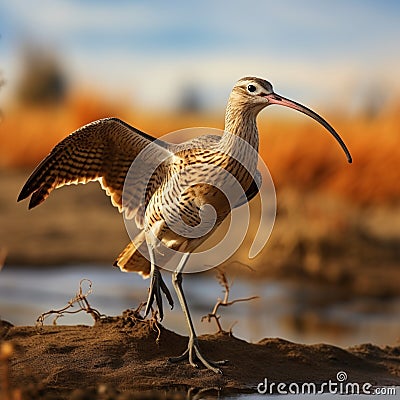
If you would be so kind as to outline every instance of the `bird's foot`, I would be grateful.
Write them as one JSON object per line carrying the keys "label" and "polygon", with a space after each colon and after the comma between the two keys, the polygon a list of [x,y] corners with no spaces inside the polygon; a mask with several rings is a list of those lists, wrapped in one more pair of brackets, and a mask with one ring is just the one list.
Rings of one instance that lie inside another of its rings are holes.
{"label": "bird's foot", "polygon": [[216,373],[222,374],[222,370],[219,367],[226,364],[229,360],[215,361],[209,361],[201,354],[198,343],[196,338],[193,340],[189,340],[188,348],[181,355],[177,357],[173,357],[169,358],[169,362],[174,363],[183,361],[188,360],[191,365],[196,368],[199,368],[197,361],[201,363],[204,367]]}
{"label": "bird's foot", "polygon": [[151,281],[150,285],[148,298],[145,309],[144,316],[145,318],[149,313],[152,307],[155,299],[158,308],[160,317],[160,321],[162,321],[164,315],[163,310],[163,305],[162,300],[161,291],[163,291],[172,310],[174,304],[173,300],[168,288],[163,280],[161,273],[156,267],[151,277]]}

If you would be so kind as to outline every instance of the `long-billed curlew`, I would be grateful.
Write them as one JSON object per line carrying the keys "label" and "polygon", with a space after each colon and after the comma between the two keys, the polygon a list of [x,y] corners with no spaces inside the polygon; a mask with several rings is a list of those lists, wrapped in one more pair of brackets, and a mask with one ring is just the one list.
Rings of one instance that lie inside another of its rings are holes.
{"label": "long-billed curlew", "polygon": [[[182,273],[190,254],[213,233],[216,227],[228,216],[232,209],[248,201],[258,193],[261,178],[257,170],[257,156],[259,140],[256,118],[259,112],[268,105],[277,104],[295,109],[311,117],[325,127],[337,140],[351,163],[351,155],[339,135],[323,118],[304,106],[274,93],[272,86],[268,81],[253,77],[239,79],[230,94],[225,117],[225,130],[222,136],[205,135],[179,145],[157,140],[116,118],[102,119],[86,125],[74,132],[54,147],[50,154],[40,163],[21,190],[18,201],[30,196],[29,209],[43,202],[53,190],[64,185],[83,183],[98,180],[111,198],[113,205],[128,213],[141,230],[137,237],[119,255],[114,265],[125,271],[133,271],[152,278],[145,313],[146,317],[155,299],[162,319],[163,313],[161,290],[172,307],[173,301],[154,258],[157,252],[162,253],[160,246],[181,252],[182,256],[172,276],[172,282],[188,324],[189,340],[187,350],[180,356],[169,360],[173,362],[188,359],[191,365],[197,366],[196,360],[214,372],[222,372],[218,367],[222,362],[209,362],[201,353],[182,287]],[[146,157],[160,158],[162,162],[158,163],[145,182],[141,182],[141,174],[136,174],[128,183],[128,170],[143,149],[150,149]],[[214,226],[197,235],[190,235],[171,226],[171,221],[183,221],[183,227],[196,227],[204,221],[201,211],[205,205],[211,205],[215,211]],[[221,171],[235,177],[242,189],[242,195],[237,197],[231,202],[227,200],[223,189],[216,183],[225,179]],[[123,201],[124,184],[126,179],[128,201]],[[143,257],[142,247],[147,248],[148,257]],[[189,175],[184,170],[190,166],[194,166]],[[128,188],[136,188],[131,193]],[[214,177],[212,181],[204,179]]]}

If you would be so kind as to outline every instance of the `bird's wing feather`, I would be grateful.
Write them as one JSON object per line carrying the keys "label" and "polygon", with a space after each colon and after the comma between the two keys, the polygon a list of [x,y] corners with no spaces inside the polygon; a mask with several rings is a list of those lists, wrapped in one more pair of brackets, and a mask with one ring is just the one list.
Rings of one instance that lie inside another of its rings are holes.
{"label": "bird's wing feather", "polygon": [[259,192],[262,182],[262,178],[261,173],[257,170],[253,180],[252,180],[251,184],[245,193],[240,197],[238,202],[235,206],[234,208],[237,208],[248,202],[250,202]]}
{"label": "bird's wing feather", "polygon": [[[71,134],[54,147],[48,156],[41,162],[30,176],[19,194],[18,201],[25,199],[31,195],[29,208],[33,208],[43,202],[54,189],[71,184],[85,183],[98,180],[106,192],[111,198],[113,204],[121,211],[123,210],[122,195],[126,176],[131,165],[139,153],[151,143],[156,143],[155,148],[160,149],[160,153],[168,153],[168,144],[142,132],[116,118],[106,118],[91,123],[82,127]],[[137,189],[138,195],[141,190]],[[130,214],[134,214],[132,209]]]}

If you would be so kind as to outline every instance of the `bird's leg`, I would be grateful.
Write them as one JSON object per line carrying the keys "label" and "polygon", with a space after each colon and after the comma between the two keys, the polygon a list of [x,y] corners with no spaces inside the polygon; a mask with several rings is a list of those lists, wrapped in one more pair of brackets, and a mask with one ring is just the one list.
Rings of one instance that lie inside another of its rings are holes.
{"label": "bird's leg", "polygon": [[189,340],[187,349],[185,350],[183,354],[177,357],[173,357],[168,360],[171,362],[179,362],[187,359],[191,365],[198,368],[198,364],[194,361],[197,360],[207,368],[217,373],[222,373],[221,369],[217,366],[223,365],[228,361],[227,360],[215,362],[209,361],[201,354],[196,334],[187,303],[185,298],[182,286],[182,271],[190,253],[185,253],[180,262],[172,277],[172,282],[188,325],[189,331]]}
{"label": "bird's leg", "polygon": [[163,280],[161,273],[159,269],[155,264],[154,259],[154,253],[152,247],[148,246],[151,264],[150,279],[151,280],[150,285],[148,298],[144,315],[145,318],[151,309],[155,298],[158,308],[160,317],[160,321],[162,321],[164,315],[163,310],[163,305],[162,301],[161,290],[163,291],[172,309],[173,307],[173,300],[168,288]]}

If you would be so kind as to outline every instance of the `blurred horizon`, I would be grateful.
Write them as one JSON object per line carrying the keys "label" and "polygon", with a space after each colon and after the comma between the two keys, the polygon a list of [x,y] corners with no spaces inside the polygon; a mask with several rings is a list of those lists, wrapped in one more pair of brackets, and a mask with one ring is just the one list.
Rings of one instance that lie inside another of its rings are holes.
{"label": "blurred horizon", "polygon": [[251,5],[242,0],[229,3],[208,0],[200,3],[190,4],[180,1],[164,3],[160,0],[149,3],[121,1],[111,3],[102,1],[70,2],[43,0],[37,2],[35,14],[22,0],[0,3],[0,68],[8,81],[0,98],[2,109],[6,107],[34,56],[45,58],[57,65],[65,80],[66,89],[74,92],[94,90],[106,98],[123,99],[131,107],[150,110],[178,110],[190,97],[199,109],[206,111],[222,111],[234,82],[243,76],[256,75],[271,81],[278,93],[313,107],[331,108],[357,112],[372,105],[381,108],[400,97],[400,55],[398,48],[400,4],[394,1],[378,2],[357,0],[322,3],[315,0],[307,0],[299,8],[295,2],[254,1]]}

